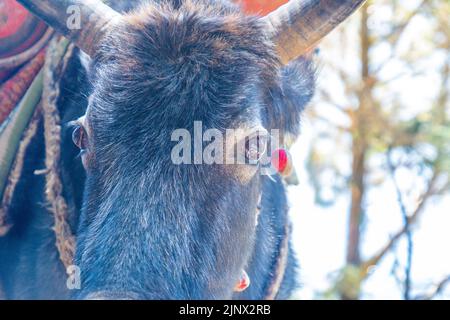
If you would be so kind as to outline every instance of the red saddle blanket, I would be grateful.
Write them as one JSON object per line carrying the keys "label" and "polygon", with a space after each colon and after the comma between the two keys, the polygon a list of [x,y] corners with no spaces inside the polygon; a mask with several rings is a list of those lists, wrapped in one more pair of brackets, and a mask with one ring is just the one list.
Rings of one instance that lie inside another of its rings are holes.
{"label": "red saddle blanket", "polygon": [[30,119],[39,101],[42,84],[42,75],[37,77],[44,63],[45,57],[45,47],[53,33],[45,24],[33,16],[14,0],[0,0],[0,7],[0,233],[1,233],[5,215],[3,206],[4,202],[3,192],[7,183],[10,171],[16,159],[16,155],[23,132],[27,127]]}
{"label": "red saddle blanket", "polygon": [[[34,78],[42,66],[44,59],[41,49],[45,46],[39,43],[46,33],[47,27],[44,22],[40,21],[14,0],[2,0],[0,3],[0,124],[2,124],[23,96]],[[37,44],[42,47],[36,47]]]}

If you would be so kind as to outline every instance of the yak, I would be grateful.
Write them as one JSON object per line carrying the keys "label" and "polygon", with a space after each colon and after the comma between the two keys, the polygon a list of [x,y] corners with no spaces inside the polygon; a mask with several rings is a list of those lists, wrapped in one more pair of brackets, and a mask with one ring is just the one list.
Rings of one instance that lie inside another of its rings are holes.
{"label": "yak", "polygon": [[[64,124],[61,134],[61,173],[64,182],[63,191],[69,205],[69,223],[76,237],[76,250],[72,265],[79,270],[80,286],[68,289],[66,270],[55,247],[53,221],[44,201],[45,180],[35,171],[44,168],[45,149],[42,123],[26,154],[23,171],[8,212],[13,226],[0,241],[0,288],[5,299],[287,299],[298,286],[298,264],[291,245],[286,189],[281,175],[262,175],[258,151],[254,160],[236,164],[174,163],[171,157],[176,142],[171,139],[174,130],[183,129],[192,132],[195,123],[201,123],[202,129],[223,133],[228,129],[239,129],[242,134],[233,139],[224,138],[224,154],[234,150],[238,139],[244,141],[245,155],[255,156],[255,145],[247,138],[253,136],[258,148],[271,142],[271,130],[279,130],[282,144],[298,135],[301,112],[314,94],[315,72],[310,52],[316,43],[359,7],[363,1],[335,0],[293,0],[264,17],[245,14],[234,2],[222,0],[110,1],[106,4],[99,0],[19,0],[24,6],[74,43],[81,51],[68,62],[67,72],[59,84],[58,110]],[[73,28],[67,23],[69,8],[78,9],[81,28]],[[248,288],[236,289],[242,278]]]}

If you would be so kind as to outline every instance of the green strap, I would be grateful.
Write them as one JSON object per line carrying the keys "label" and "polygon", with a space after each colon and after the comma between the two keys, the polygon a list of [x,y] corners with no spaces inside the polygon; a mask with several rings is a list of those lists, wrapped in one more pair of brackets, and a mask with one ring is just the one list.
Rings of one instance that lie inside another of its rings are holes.
{"label": "green strap", "polygon": [[22,135],[26,128],[41,98],[43,87],[43,70],[41,70],[35,78],[22,99],[18,105],[13,111],[9,117],[0,128],[0,202],[3,197],[4,188],[5,188],[9,174],[19,147]]}

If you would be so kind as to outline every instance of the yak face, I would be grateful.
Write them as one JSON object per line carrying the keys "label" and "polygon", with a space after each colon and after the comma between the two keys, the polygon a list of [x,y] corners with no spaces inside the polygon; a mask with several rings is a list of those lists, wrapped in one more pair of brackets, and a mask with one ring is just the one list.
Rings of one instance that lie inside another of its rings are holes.
{"label": "yak face", "polygon": [[[279,129],[285,133],[296,133],[300,111],[312,95],[313,79],[309,61],[302,59],[281,70],[272,45],[267,39],[257,19],[241,14],[230,6],[208,5],[188,1],[179,8],[148,5],[130,14],[99,44],[100,48],[91,62],[90,69],[93,88],[86,116],[80,120],[74,134],[74,141],[80,148],[87,175],[85,194],[79,232],[76,263],[81,268],[82,284],[79,298],[141,298],[172,299],[231,298],[234,287],[251,256],[254,240],[262,177],[258,163],[231,164],[173,163],[172,151],[179,141],[172,141],[172,133],[179,128],[194,135],[194,125],[200,125],[203,130],[214,129],[225,135],[226,129],[241,129],[235,140],[224,139],[224,158],[239,140],[256,135],[259,145],[269,142],[271,129]],[[252,146],[245,142],[246,155]]]}

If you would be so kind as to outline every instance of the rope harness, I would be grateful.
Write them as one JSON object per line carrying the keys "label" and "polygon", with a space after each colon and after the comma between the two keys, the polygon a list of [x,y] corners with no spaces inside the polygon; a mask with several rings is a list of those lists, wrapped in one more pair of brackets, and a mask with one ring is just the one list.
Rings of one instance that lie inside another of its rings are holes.
{"label": "rope harness", "polygon": [[60,258],[66,269],[73,264],[73,260],[75,249],[75,238],[73,235],[68,222],[68,208],[67,203],[63,196],[63,184],[61,178],[59,165],[61,153],[61,128],[59,110],[58,112],[57,103],[60,92],[60,81],[67,67],[70,58],[73,52],[74,46],[69,44],[66,39],[59,39],[55,37],[50,42],[44,67],[44,85],[42,97],[42,104],[44,124],[45,152],[45,180],[46,178],[45,193],[46,199],[49,206],[48,210],[54,215],[54,229],[56,240],[56,246],[58,250]]}

